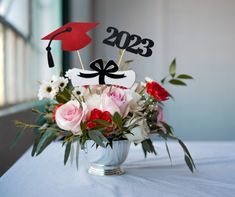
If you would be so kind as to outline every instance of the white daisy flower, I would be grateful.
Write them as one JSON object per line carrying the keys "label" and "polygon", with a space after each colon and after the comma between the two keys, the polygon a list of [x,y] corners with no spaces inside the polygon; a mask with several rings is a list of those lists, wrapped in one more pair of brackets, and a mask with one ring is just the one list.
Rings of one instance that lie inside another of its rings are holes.
{"label": "white daisy flower", "polygon": [[58,77],[54,79],[56,80],[52,82],[54,83],[53,84],[59,88],[61,92],[62,91],[63,91],[66,86],[67,86],[68,82],[69,82],[67,78],[62,77]]}
{"label": "white daisy flower", "polygon": [[66,78],[67,76],[70,80],[72,75],[72,72],[73,74],[72,69],[70,69],[66,71],[65,76]]}
{"label": "white daisy flower", "polygon": [[82,96],[86,95],[88,91],[86,88],[82,87],[75,87],[72,92],[71,99],[72,100],[78,99]]}
{"label": "white daisy flower", "polygon": [[50,80],[49,82],[45,82],[41,84],[38,92],[38,96],[39,100],[41,100],[45,98],[52,99],[54,99],[58,92],[59,92],[59,88],[55,86],[54,85]]}

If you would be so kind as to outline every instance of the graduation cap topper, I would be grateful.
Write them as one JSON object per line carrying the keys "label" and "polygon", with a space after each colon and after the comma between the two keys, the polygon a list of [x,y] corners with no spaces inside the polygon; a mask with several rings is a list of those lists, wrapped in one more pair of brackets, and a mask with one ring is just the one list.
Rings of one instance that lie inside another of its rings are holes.
{"label": "graduation cap topper", "polygon": [[44,40],[50,40],[46,49],[47,50],[47,54],[49,67],[54,67],[54,63],[53,58],[51,52],[51,46],[50,46],[53,40],[61,40],[62,42],[62,49],[66,51],[72,51],[79,50],[83,48],[88,45],[91,41],[91,39],[87,34],[87,32],[96,27],[98,23],[77,22],[76,22],[70,22],[52,32],[46,36],[41,39]]}
{"label": "graduation cap topper", "polygon": [[[71,79],[72,84],[74,87],[79,86],[86,85],[109,84],[118,85],[127,87],[131,87],[135,81],[135,72],[131,70],[125,71],[118,71],[121,61],[122,55],[117,65],[112,59],[105,65],[102,59],[96,59],[90,63],[90,67],[93,71],[84,70],[84,69],[80,55],[79,51],[78,53],[80,62],[83,69],[79,69],[75,68],[67,71],[66,76]],[[51,44],[53,40],[62,40],[62,49],[66,51],[72,51],[77,50],[77,51],[86,46],[91,42],[91,38],[87,34],[87,32],[97,26],[98,23],[88,23],[74,22],[70,22],[42,38],[42,40],[49,40],[48,46],[46,47],[49,67],[54,67],[54,63],[53,58],[51,52]]]}

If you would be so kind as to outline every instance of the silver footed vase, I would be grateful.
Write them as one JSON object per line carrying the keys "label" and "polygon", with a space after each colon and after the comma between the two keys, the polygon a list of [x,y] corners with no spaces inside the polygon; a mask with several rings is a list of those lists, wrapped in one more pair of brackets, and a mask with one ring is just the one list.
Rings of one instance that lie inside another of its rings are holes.
{"label": "silver footed vase", "polygon": [[120,167],[122,163],[126,160],[130,147],[131,142],[127,140],[113,141],[112,149],[109,145],[106,149],[100,146],[97,149],[95,144],[94,146],[94,141],[90,140],[89,139],[86,143],[85,154],[88,161],[90,165],[88,171],[89,174],[102,176],[109,175],[120,175],[125,173],[125,171]]}

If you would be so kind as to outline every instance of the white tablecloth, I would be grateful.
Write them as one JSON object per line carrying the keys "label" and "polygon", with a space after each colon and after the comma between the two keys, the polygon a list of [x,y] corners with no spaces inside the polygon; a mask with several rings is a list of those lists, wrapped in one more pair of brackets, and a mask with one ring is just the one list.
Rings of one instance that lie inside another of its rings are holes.
{"label": "white tablecloth", "polygon": [[0,178],[0,197],[39,197],[43,196],[48,197],[108,197],[133,197],[139,196],[157,197],[155,196],[163,197],[167,196],[174,197],[178,196],[183,197],[235,197],[235,142],[186,142],[197,165],[198,171],[193,174],[188,170],[184,162],[183,155],[180,146],[172,141],[169,145],[173,162],[173,166],[171,168],[164,143],[160,142],[155,145],[158,153],[157,157],[153,155],[145,159],[140,146],[132,146],[127,159],[123,166],[126,171],[125,175],[110,177],[102,177],[90,175],[86,172],[87,164],[81,151],[79,164],[80,166],[77,172],[75,164],[71,165],[63,166],[63,151],[59,142],[49,145],[48,149],[39,156],[35,158],[31,158],[29,150],[15,163],[13,167]]}

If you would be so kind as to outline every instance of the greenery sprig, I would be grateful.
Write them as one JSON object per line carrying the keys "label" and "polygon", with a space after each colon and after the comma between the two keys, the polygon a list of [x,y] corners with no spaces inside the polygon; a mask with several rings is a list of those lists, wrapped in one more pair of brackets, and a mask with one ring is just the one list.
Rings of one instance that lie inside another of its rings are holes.
{"label": "greenery sprig", "polygon": [[169,84],[176,85],[185,86],[187,85],[185,81],[183,80],[193,79],[193,77],[187,74],[178,74],[177,76],[176,71],[176,58],[174,58],[170,65],[169,70],[169,76],[163,78],[161,81],[162,84],[171,83]]}

